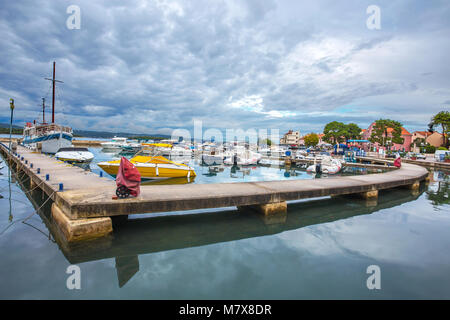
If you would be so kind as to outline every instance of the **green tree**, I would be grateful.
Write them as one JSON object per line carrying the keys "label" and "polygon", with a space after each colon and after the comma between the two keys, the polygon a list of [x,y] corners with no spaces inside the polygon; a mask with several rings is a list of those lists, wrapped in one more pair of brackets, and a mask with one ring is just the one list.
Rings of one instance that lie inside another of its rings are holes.
{"label": "green tree", "polygon": [[323,140],[327,142],[332,144],[336,144],[343,141],[345,139],[343,138],[347,131],[347,128],[345,124],[341,122],[334,121],[327,124],[324,129],[324,135]]}
{"label": "green tree", "polygon": [[436,208],[443,206],[441,205],[446,205],[450,204],[450,182],[448,178],[448,176],[446,176],[443,181],[439,181],[437,190],[433,188],[428,189],[427,193],[427,197]]}
{"label": "green tree", "polygon": [[352,139],[360,139],[361,135],[361,131],[362,131],[360,127],[354,123],[350,123],[350,124],[345,125],[344,132],[344,136],[346,140],[346,141]]}
{"label": "green tree", "polygon": [[438,126],[441,126],[443,135],[444,137],[444,145],[447,146],[449,141],[448,140],[448,136],[450,129],[450,112],[448,111],[442,111],[437,114],[433,116],[429,125],[429,129],[433,129]]}
{"label": "green tree", "polygon": [[[373,126],[373,130],[370,138],[368,139],[373,143],[379,143],[381,146],[386,147],[392,144],[402,144],[405,140],[401,137],[402,133],[402,124],[397,121],[389,119],[380,119],[375,121],[375,125]],[[391,133],[388,132],[388,129],[392,129]]]}
{"label": "green tree", "polygon": [[304,142],[307,147],[312,147],[316,146],[319,142],[319,138],[317,134],[313,133],[310,133],[304,137]]}
{"label": "green tree", "polygon": [[421,152],[424,152],[425,147],[428,145],[425,138],[420,138],[418,137],[410,144],[410,148],[419,147]]}

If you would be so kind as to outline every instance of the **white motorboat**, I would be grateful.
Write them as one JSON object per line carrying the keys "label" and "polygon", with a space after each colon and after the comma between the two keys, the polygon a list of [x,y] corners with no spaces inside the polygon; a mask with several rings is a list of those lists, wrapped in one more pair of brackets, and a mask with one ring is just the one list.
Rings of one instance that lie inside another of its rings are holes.
{"label": "white motorboat", "polygon": [[285,157],[287,149],[283,148],[279,146],[272,146],[270,150],[270,155],[273,157]]}
{"label": "white motorboat", "polygon": [[244,149],[245,148],[236,148],[233,153],[233,151],[232,150],[233,155],[229,156],[224,159],[224,164],[231,165],[237,164],[238,165],[254,165],[258,163],[261,159],[262,155],[253,151]]}
{"label": "white motorboat", "polygon": [[285,165],[284,161],[283,160],[275,159],[261,159],[258,164],[262,166],[279,167],[281,167]]}
{"label": "white motorboat", "polygon": [[233,153],[229,151],[224,151],[221,149],[213,149],[209,152],[205,154],[202,154],[202,163],[206,165],[216,165],[223,164],[225,158],[233,156]]}
{"label": "white motorboat", "polygon": [[129,140],[131,141],[127,141],[121,146],[123,154],[124,153],[135,153],[141,150],[142,149],[142,145],[136,141]]}
{"label": "white motorboat", "polygon": [[111,141],[101,143],[102,148],[105,150],[115,150],[119,151],[123,149],[121,148],[127,144],[127,138],[121,137],[115,137],[111,139]]}
{"label": "white motorboat", "polygon": [[316,173],[336,174],[337,173],[341,170],[342,166],[342,164],[340,160],[332,158],[333,157],[327,156],[323,156],[320,162],[320,163],[314,161],[314,164],[307,167],[307,172]]}
{"label": "white motorboat", "polygon": [[177,146],[173,146],[170,152],[170,156],[173,157],[187,157],[192,155],[192,153],[191,149],[182,147],[183,146],[179,146],[175,145]]}
{"label": "white motorboat", "polygon": [[73,163],[89,163],[93,160],[94,156],[87,148],[73,147],[66,147],[64,148],[60,148],[55,155],[55,158],[62,161]]}

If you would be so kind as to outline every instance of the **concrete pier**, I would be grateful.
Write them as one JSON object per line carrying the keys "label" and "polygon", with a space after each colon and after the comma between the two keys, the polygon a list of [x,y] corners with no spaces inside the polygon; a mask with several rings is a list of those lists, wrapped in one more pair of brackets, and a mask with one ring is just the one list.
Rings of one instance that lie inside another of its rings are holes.
{"label": "concrete pier", "polygon": [[[426,178],[429,173],[425,168],[405,163],[402,168],[385,173],[339,177],[330,179],[292,180],[260,182],[207,184],[141,186],[141,195],[137,198],[112,200],[116,188],[115,181],[64,163],[45,155],[34,152],[19,145],[16,152],[21,156],[14,155],[10,160],[10,165],[29,177],[32,182],[53,200],[52,216],[62,230],[68,241],[74,241],[103,236],[112,231],[111,217],[142,213],[149,213],[227,207],[249,208],[258,211],[264,216],[285,212],[287,207],[286,201],[328,196],[355,194],[370,199],[376,198],[379,190],[414,185]],[[2,144],[0,150],[8,158],[8,148]]]}

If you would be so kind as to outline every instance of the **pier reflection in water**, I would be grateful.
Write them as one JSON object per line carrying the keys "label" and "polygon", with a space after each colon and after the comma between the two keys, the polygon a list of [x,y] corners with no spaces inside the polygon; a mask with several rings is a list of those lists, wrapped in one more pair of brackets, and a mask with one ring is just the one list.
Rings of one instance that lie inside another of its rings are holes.
{"label": "pier reflection in water", "polygon": [[[133,216],[127,221],[118,221],[113,234],[106,238],[70,245],[62,241],[50,217],[50,201],[37,189],[31,192],[26,178],[11,182],[12,193],[8,191],[7,167],[1,171],[2,216],[0,223],[1,281],[0,298],[7,298],[244,298],[297,298],[450,297],[448,270],[450,263],[448,256],[449,238],[448,175],[436,172],[430,186],[423,184],[418,192],[402,189],[382,191],[376,203],[346,198],[332,198],[289,204],[287,214],[266,219],[250,212],[240,212],[231,208],[221,211],[176,212],[169,215],[151,215]],[[369,292],[365,286],[367,278],[365,271],[369,264],[381,265],[383,289],[379,293]],[[65,285],[68,274],[64,273],[69,264],[78,264],[82,270],[82,291],[68,291]],[[42,207],[38,214],[25,221],[36,208]],[[8,197],[12,194],[12,210],[8,209]],[[23,184],[22,191],[17,185]]]}
{"label": "pier reflection in water", "polygon": [[[63,253],[70,264],[76,264],[110,258],[114,258],[119,287],[124,286],[140,269],[138,256],[147,254],[207,245],[265,236],[305,227],[372,213],[380,210],[397,206],[416,199],[425,191],[426,187],[422,185],[419,191],[396,189],[381,192],[378,202],[370,202],[360,199],[350,199],[343,197],[329,198],[298,202],[289,204],[287,213],[269,217],[265,217],[250,211],[241,211],[230,209],[225,211],[176,214],[152,217],[139,218],[124,220],[122,216],[116,221],[113,234],[105,238],[77,243],[66,243],[59,230],[51,219],[50,208],[50,202],[44,205],[39,212],[40,216]],[[39,208],[46,199],[38,189],[27,195],[35,208]]]}

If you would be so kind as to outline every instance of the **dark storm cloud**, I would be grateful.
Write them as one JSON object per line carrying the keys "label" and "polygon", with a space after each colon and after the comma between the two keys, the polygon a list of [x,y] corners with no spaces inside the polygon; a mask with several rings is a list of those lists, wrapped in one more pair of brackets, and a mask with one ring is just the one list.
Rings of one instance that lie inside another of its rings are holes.
{"label": "dark storm cloud", "polygon": [[[447,61],[450,7],[448,2],[399,1],[381,3],[382,29],[375,31],[366,29],[366,9],[371,1],[348,1],[344,3],[328,0],[316,2],[286,1],[111,1],[9,1],[2,3],[0,13],[0,85],[1,121],[8,118],[8,98],[16,98],[18,122],[38,117],[41,97],[45,96],[50,103],[49,83],[42,78],[51,76],[51,61],[57,61],[57,77],[65,82],[57,90],[57,119],[79,129],[146,132],[168,131],[172,128],[192,128],[194,118],[202,120],[205,127],[230,128],[298,128],[304,131],[320,131],[327,122],[337,120],[357,123],[364,127],[375,119],[388,116],[420,129],[425,127],[433,113],[440,111],[442,101],[449,102],[449,65]],[[81,10],[81,30],[66,29],[67,6],[77,4]]]}

